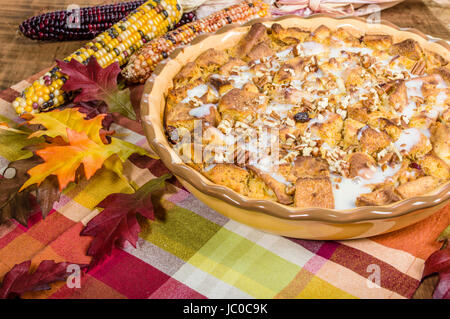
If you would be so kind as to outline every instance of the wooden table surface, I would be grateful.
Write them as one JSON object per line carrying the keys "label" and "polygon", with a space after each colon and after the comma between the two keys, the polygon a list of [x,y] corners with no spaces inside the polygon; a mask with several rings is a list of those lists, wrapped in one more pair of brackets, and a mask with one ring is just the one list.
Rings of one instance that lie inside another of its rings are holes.
{"label": "wooden table surface", "polygon": [[[27,18],[44,12],[64,9],[70,4],[75,3],[82,7],[115,2],[119,2],[119,0],[65,0],[0,0],[0,90],[5,89],[51,65],[55,59],[62,59],[80,47],[86,41],[58,42],[54,43],[33,41],[22,36],[18,31],[18,25]],[[381,13],[381,19],[389,21],[401,27],[413,27],[427,34],[444,39],[450,40],[450,0],[407,0]],[[413,298],[430,298],[438,279],[437,276],[431,276],[422,282]]]}

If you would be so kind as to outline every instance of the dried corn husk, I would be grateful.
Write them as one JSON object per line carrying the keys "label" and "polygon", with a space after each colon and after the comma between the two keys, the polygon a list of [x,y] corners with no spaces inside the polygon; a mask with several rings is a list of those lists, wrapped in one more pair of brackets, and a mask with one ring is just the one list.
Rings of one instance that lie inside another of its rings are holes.
{"label": "dried corn husk", "polygon": [[181,0],[180,2],[184,12],[188,12],[196,10],[199,7],[204,4],[207,0]]}

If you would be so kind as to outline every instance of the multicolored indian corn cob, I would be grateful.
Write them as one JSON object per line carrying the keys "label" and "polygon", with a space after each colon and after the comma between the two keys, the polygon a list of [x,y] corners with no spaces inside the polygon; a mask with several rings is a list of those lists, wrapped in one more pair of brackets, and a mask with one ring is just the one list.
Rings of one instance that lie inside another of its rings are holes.
{"label": "multicolored indian corn cob", "polygon": [[175,28],[177,28],[183,25],[191,22],[196,20],[197,18],[195,12],[184,12],[180,20],[175,26]]}
{"label": "multicolored indian corn cob", "polygon": [[[19,26],[19,30],[27,37],[37,40],[55,40],[59,41],[70,40],[81,40],[92,39],[96,36],[127,16],[131,12],[143,4],[146,0],[138,0],[136,1],[124,2],[120,3],[90,7],[86,7],[77,9],[51,12],[32,17],[26,20]],[[72,19],[78,19],[78,21],[69,21]]]}
{"label": "multicolored indian corn cob", "polygon": [[269,5],[259,0],[245,1],[239,4],[232,6],[203,18],[184,25],[166,34],[151,41],[135,54],[131,58],[127,66],[123,69],[122,74],[129,83],[144,83],[151,74],[158,63],[169,56],[167,55],[176,49],[176,48],[189,43],[192,39],[201,34],[208,32],[214,32],[225,25],[233,23],[243,23],[252,19],[266,16],[268,13]]}
{"label": "multicolored indian corn cob", "polygon": [[[126,19],[117,23],[68,57],[63,60],[67,62],[74,59],[86,65],[90,57],[95,57],[99,64],[104,67],[118,61],[121,66],[126,63],[131,55],[146,43],[173,28],[180,19],[182,14],[182,9],[176,0],[149,0],[130,14]],[[61,89],[68,76],[61,73],[58,67],[55,67],[23,91],[21,95],[13,101],[13,106],[18,114],[29,113],[35,113],[51,109],[61,105],[69,100],[70,96]]]}

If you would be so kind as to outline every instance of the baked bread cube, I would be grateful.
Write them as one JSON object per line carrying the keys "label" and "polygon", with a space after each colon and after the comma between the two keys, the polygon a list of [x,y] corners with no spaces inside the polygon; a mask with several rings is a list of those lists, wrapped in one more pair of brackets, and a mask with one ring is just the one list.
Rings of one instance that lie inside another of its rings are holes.
{"label": "baked bread cube", "polygon": [[276,196],[276,197],[281,204],[290,204],[293,202],[292,197],[287,194],[286,191],[286,184],[281,182],[273,177],[271,174],[262,171],[256,167],[252,165],[247,165],[247,167],[251,170],[273,191]]}
{"label": "baked bread cube", "polygon": [[347,118],[344,122],[343,133],[343,143],[344,148],[348,148],[349,146],[356,145],[359,143],[357,136],[358,130],[365,126],[365,124],[351,118]]}
{"label": "baked bread cube", "polygon": [[202,84],[201,83],[200,81],[192,81],[184,85],[180,85],[177,87],[171,90],[169,90],[167,97],[167,104],[171,105],[175,105],[179,103],[188,96],[188,91]]}
{"label": "baked bread cube", "polygon": [[426,59],[425,57],[426,63],[426,69],[428,72],[435,68],[438,68],[444,66],[448,64],[447,60],[437,53],[433,52],[429,50],[424,50],[426,54]]}
{"label": "baked bread cube", "polygon": [[431,119],[430,114],[422,113],[418,113],[411,117],[409,121],[408,126],[410,127],[427,130],[425,129],[427,129],[435,122],[436,118],[432,118]]}
{"label": "baked bread cube", "polygon": [[223,118],[230,119],[237,121],[242,121],[248,116],[253,114],[260,108],[265,106],[267,102],[261,101],[259,97],[261,96],[260,94],[247,91],[247,90],[235,88],[231,90],[222,97],[219,102],[218,107],[219,112],[221,113]]}
{"label": "baked bread cube", "polygon": [[437,122],[435,126],[432,129],[431,141],[433,148],[434,153],[440,158],[448,165],[450,165],[450,127],[447,125],[440,122]]}
{"label": "baked bread cube", "polygon": [[406,57],[413,60],[419,60],[422,58],[423,52],[418,42],[412,39],[407,39],[403,41],[398,43],[393,44],[388,52],[392,55],[396,55],[397,54],[401,56],[405,56]]}
{"label": "baked bread cube", "polygon": [[249,31],[239,43],[237,49],[237,55],[242,58],[246,56],[251,50],[254,46],[261,42],[267,42],[268,38],[267,33],[267,28],[261,23],[256,23],[252,25]]}
{"label": "baked bread cube", "polygon": [[196,65],[202,69],[205,70],[211,71],[225,64],[228,60],[228,56],[225,52],[221,50],[217,50],[213,48],[210,48],[198,56],[196,60],[195,61]]}
{"label": "baked bread cube", "polygon": [[253,47],[247,55],[247,57],[251,60],[256,60],[260,59],[274,55],[274,52],[266,43],[262,42]]}
{"label": "baked bread cube", "polygon": [[330,179],[326,177],[312,178],[307,177],[305,178],[298,178],[295,184],[295,188],[294,207],[314,207],[334,209],[334,197],[332,189],[332,185]]}
{"label": "baked bread cube", "polygon": [[293,45],[299,42],[304,42],[310,34],[310,32],[302,30],[296,27],[284,28],[278,23],[274,23],[271,27],[271,33],[272,37],[280,42],[285,45]]}
{"label": "baked bread cube", "polygon": [[232,81],[222,75],[212,74],[207,77],[207,81],[212,87],[216,89],[218,94],[221,96],[225,94],[234,88]]}
{"label": "baked bread cube", "polygon": [[383,117],[377,117],[370,120],[369,123],[372,127],[378,128],[378,129],[386,132],[393,140],[397,140],[399,137],[402,131],[402,129],[391,120]]}
{"label": "baked bread cube", "polygon": [[306,59],[299,56],[291,59],[281,65],[279,69],[275,74],[273,78],[273,82],[281,84],[289,82],[296,79],[298,80],[302,80],[305,74],[304,68],[305,68],[307,62]]}
{"label": "baked bread cube", "polygon": [[246,195],[250,197],[255,199],[259,199],[277,201],[277,198],[275,194],[271,188],[257,175],[252,171],[250,169],[249,174],[248,184],[247,187],[248,191]]}
{"label": "baked bread cube", "polygon": [[343,127],[343,121],[341,116],[335,113],[329,113],[326,115],[327,119],[321,123],[315,123],[310,126],[310,130],[312,134],[320,138],[326,143],[331,146],[335,146],[342,140],[342,136],[341,132]]}
{"label": "baked bread cube", "polygon": [[330,176],[329,165],[325,160],[311,156],[298,156],[294,162],[294,166],[291,167],[291,174],[299,178],[315,178],[328,177]]}
{"label": "baked bread cube", "polygon": [[190,105],[183,103],[178,103],[178,104],[166,111],[166,124],[173,127],[178,128],[183,127],[192,132],[194,129],[194,120],[201,120],[205,126],[213,126],[220,122],[220,115],[217,110],[213,105],[199,106],[202,108],[200,116],[194,116],[196,112],[195,111],[196,108],[192,108]]}
{"label": "baked bread cube", "polygon": [[364,83],[364,79],[361,75],[361,73],[363,69],[362,67],[354,67],[356,68],[346,69],[343,73],[343,77],[345,85],[347,88],[360,86]]}
{"label": "baked bread cube", "polygon": [[350,155],[349,162],[349,177],[352,178],[359,176],[363,178],[368,179],[372,178],[374,174],[374,170],[376,162],[372,157],[364,153],[359,152],[355,152]]}
{"label": "baked bread cube", "polygon": [[367,123],[369,120],[369,108],[365,106],[364,106],[359,102],[352,105],[347,108],[347,117],[353,119],[362,123]]}
{"label": "baked bread cube", "polygon": [[324,43],[324,44],[328,42],[331,35],[331,31],[327,26],[323,25],[321,25],[312,32],[310,37],[311,39],[312,40],[320,43]]}
{"label": "baked bread cube", "polygon": [[355,203],[357,207],[364,206],[374,206],[385,205],[401,200],[401,198],[396,194],[393,185],[387,185],[374,191],[370,193],[362,194],[357,198]]}
{"label": "baked bread cube", "polygon": [[432,150],[432,145],[430,141],[426,135],[419,131],[419,135],[420,135],[419,139],[416,144],[415,144],[408,150],[407,151],[409,157],[413,158],[417,158],[423,156]]}
{"label": "baked bread cube", "polygon": [[417,162],[426,175],[429,175],[439,179],[450,179],[450,167],[443,160],[436,156],[432,154],[428,154],[418,159],[417,158]]}
{"label": "baked bread cube", "polygon": [[417,196],[426,194],[436,188],[439,184],[439,179],[431,176],[426,176],[406,183],[401,185],[396,188],[396,192],[404,199]]}
{"label": "baked bread cube", "polygon": [[434,69],[430,71],[430,73],[439,75],[446,83],[448,86],[450,83],[450,68],[448,64],[444,67],[442,67],[434,68]]}
{"label": "baked bread cube", "polygon": [[231,59],[219,68],[218,73],[222,75],[228,76],[232,74],[235,69],[236,71],[236,69],[247,65],[247,63],[241,59],[237,58],[231,58]]}
{"label": "baked bread cube", "polygon": [[350,32],[344,28],[342,27],[341,27],[336,30],[337,31],[332,32],[332,37],[335,37],[341,41],[342,41],[352,46],[359,46],[360,44],[359,39],[356,37]]}
{"label": "baked bread cube", "polygon": [[388,99],[390,104],[394,107],[395,110],[401,112],[407,104],[408,103],[407,90],[404,80],[399,80],[395,82],[394,83],[391,92]]}
{"label": "baked bread cube", "polygon": [[395,69],[395,68],[404,67],[411,71],[410,72],[414,74],[419,75],[423,73],[423,68],[425,64],[422,60],[417,61],[405,56],[399,56],[399,57],[395,59],[389,64],[390,66],[391,67]]}
{"label": "baked bread cube", "polygon": [[378,152],[390,145],[392,141],[391,137],[385,132],[369,127],[364,127],[359,130],[358,135],[360,135],[360,139],[361,149],[368,154],[373,155]]}
{"label": "baked bread cube", "polygon": [[192,81],[201,77],[201,73],[200,69],[195,62],[190,62],[185,65],[182,68],[178,74],[174,77],[174,81],[175,87],[180,87],[178,86],[186,85],[187,83]]}
{"label": "baked bread cube", "polygon": [[215,165],[211,169],[203,171],[203,174],[213,182],[220,185],[228,187],[239,193],[246,195],[248,194],[248,190],[247,185],[249,177],[249,172],[243,168],[233,164],[224,163],[220,163]]}
{"label": "baked bread cube", "polygon": [[367,34],[362,37],[362,42],[370,48],[379,50],[383,50],[387,49],[392,46],[393,42],[393,40],[392,36],[388,35],[371,34]]}

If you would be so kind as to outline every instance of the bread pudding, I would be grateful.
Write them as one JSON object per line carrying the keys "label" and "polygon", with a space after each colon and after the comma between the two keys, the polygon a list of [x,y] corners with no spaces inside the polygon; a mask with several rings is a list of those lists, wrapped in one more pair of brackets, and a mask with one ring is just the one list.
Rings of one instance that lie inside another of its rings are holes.
{"label": "bread pudding", "polygon": [[450,100],[449,95],[450,69],[445,58],[420,46],[415,40],[409,39],[394,44],[393,36],[382,34],[367,34],[355,36],[351,29],[342,28],[331,30],[323,25],[314,30],[303,30],[296,27],[284,28],[276,23],[269,28],[256,22],[236,46],[224,50],[208,49],[183,67],[173,80],[173,87],[167,92],[164,120],[167,137],[184,162],[197,170],[214,183],[228,187],[249,198],[269,200],[296,207],[316,207],[338,209],[383,205],[431,192],[450,180]]}

